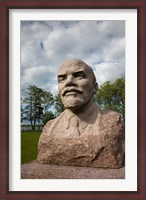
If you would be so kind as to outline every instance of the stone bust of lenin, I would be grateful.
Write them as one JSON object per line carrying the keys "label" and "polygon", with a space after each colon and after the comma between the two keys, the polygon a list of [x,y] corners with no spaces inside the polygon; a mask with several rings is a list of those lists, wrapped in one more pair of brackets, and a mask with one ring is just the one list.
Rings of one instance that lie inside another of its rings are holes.
{"label": "stone bust of lenin", "polygon": [[119,168],[123,166],[124,162],[124,154],[125,150],[124,141],[124,125],[119,113],[112,111],[103,111],[99,109],[95,103],[93,96],[96,92],[98,88],[98,85],[92,68],[82,61],[77,59],[71,59],[66,61],[59,67],[58,76],[58,88],[61,99],[64,105],[65,111],[56,118],[49,121],[45,126],[40,137],[38,145],[38,157],[37,159],[39,163],[75,166],[98,167],[107,168]]}

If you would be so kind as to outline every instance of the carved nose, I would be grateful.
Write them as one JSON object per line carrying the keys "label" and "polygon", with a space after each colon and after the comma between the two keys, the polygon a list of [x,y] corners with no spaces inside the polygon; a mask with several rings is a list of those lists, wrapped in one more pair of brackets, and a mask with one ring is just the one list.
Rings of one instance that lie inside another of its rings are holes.
{"label": "carved nose", "polygon": [[65,83],[65,86],[71,86],[74,85],[72,86],[76,85],[76,82],[74,77],[72,76],[68,76]]}

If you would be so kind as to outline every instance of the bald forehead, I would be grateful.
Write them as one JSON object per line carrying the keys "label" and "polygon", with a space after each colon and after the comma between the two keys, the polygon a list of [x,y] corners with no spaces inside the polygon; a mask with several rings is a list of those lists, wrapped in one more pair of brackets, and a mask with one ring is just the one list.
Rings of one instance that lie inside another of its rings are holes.
{"label": "bald forehead", "polygon": [[83,71],[90,74],[88,75],[93,77],[90,78],[94,78],[92,79],[96,80],[94,73],[91,67],[81,60],[75,59],[70,59],[72,60],[68,60],[63,63],[59,68],[58,73],[58,75],[62,74],[66,74],[69,68],[70,71],[70,69],[78,71],[82,70]]}

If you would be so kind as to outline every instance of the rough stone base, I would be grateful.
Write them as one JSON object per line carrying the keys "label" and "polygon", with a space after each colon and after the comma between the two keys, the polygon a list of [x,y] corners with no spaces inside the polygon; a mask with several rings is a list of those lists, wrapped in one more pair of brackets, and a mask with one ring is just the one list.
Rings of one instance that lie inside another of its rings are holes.
{"label": "rough stone base", "polygon": [[125,177],[125,168],[113,169],[92,168],[90,167],[80,167],[66,166],[54,165],[44,164],[40,164],[36,161],[33,161],[22,165],[21,172],[21,178],[24,179],[124,179]]}

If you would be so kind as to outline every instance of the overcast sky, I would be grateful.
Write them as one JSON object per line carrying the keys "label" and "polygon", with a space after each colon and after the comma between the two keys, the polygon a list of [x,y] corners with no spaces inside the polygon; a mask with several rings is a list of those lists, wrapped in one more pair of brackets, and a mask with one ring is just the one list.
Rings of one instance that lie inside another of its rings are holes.
{"label": "overcast sky", "polygon": [[21,95],[23,95],[26,88],[30,85],[34,85],[42,88],[53,93],[54,95],[57,94],[57,72],[58,68],[63,61],[70,58],[78,58],[84,61],[92,67],[96,76],[98,84],[100,85],[107,81],[113,81],[118,78],[125,77],[125,21],[96,21],[90,20],[92,21],[21,21]]}

